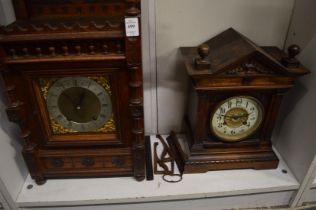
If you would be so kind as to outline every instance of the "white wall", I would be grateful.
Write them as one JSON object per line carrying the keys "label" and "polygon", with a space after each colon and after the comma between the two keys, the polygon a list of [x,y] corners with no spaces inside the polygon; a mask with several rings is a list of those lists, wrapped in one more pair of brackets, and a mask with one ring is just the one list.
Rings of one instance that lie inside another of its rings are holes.
{"label": "white wall", "polygon": [[0,97],[0,120],[1,118],[0,125],[0,152],[1,156],[0,161],[0,178],[3,182],[8,191],[14,200],[16,198],[23,184],[27,174],[27,172],[21,153],[21,145],[22,141],[18,135],[20,132],[16,125],[13,124],[8,121],[5,111],[5,106],[3,102],[3,96]]}
{"label": "white wall", "polygon": [[196,46],[228,28],[233,27],[248,37],[259,45],[275,45],[282,48],[286,37],[293,6],[295,0],[194,0],[156,0],[156,21],[156,27],[157,60],[158,104],[158,131],[161,133],[167,133],[172,129],[179,131],[184,112],[184,108],[186,89],[186,80],[183,74],[183,69],[179,68],[179,59],[178,48],[181,46]]}
{"label": "white wall", "polygon": [[15,17],[13,7],[11,1],[12,0],[0,0],[0,26],[2,25],[6,25],[13,22],[15,19]]}
{"label": "white wall", "polygon": [[[1,156],[0,161],[0,180],[1,184],[0,187],[4,195],[10,194],[11,198],[5,197],[10,201],[15,200],[23,184],[27,174],[27,170],[24,163],[21,153],[21,140],[18,135],[20,132],[16,125],[13,124],[8,121],[5,111],[6,106],[5,102],[5,98],[3,88],[2,88],[0,96],[0,152]],[[5,25],[10,23],[14,21],[15,19],[11,2],[10,0],[1,0],[0,5],[0,25]]]}
{"label": "white wall", "polygon": [[301,45],[302,51],[298,57],[302,64],[311,70],[311,74],[305,76],[299,79],[296,85],[285,97],[279,122],[280,127],[276,131],[274,137],[277,141],[276,146],[299,181],[302,181],[316,153],[316,128],[315,130],[316,114],[315,108],[316,100],[315,96],[316,94],[316,16],[315,11],[316,5],[316,1],[312,0],[299,0],[296,1],[294,13],[289,32],[289,36],[286,45],[297,43]]}
{"label": "white wall", "polygon": [[145,131],[146,135],[153,134],[157,133],[157,108],[156,99],[157,101],[156,94],[156,62],[155,39],[155,31],[153,27],[151,27],[155,25],[155,0],[141,0],[142,10],[142,48],[143,56],[142,54],[143,64],[143,72],[144,94],[144,111]]}
{"label": "white wall", "polygon": [[316,14],[315,10],[316,6],[316,1],[314,0],[296,0],[290,27],[289,30],[289,34],[286,41],[287,46],[290,44],[295,43],[302,47],[304,49],[310,42],[314,37],[316,33]]}

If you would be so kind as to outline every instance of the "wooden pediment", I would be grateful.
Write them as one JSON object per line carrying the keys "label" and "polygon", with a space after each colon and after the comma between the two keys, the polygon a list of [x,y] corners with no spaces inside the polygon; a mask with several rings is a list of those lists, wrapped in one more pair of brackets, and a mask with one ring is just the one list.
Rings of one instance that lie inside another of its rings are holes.
{"label": "wooden pediment", "polygon": [[[182,55],[184,56],[186,68],[189,75],[195,77],[221,77],[225,76],[230,77],[275,76],[295,76],[308,73],[308,70],[301,66],[294,56],[300,51],[294,52],[292,57],[275,47],[260,47],[232,28],[230,28],[216,36],[208,41],[204,42],[199,48],[195,47],[187,47],[181,48]],[[291,62],[295,62],[296,66],[288,66],[283,63],[284,58],[287,58]]]}

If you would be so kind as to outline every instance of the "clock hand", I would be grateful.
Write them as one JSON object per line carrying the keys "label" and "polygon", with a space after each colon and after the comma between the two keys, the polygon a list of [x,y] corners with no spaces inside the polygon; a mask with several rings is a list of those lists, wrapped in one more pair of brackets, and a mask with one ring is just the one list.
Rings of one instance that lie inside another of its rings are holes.
{"label": "clock hand", "polygon": [[237,115],[229,116],[225,116],[226,118],[235,119],[233,120],[238,120],[243,117],[247,117],[253,113],[248,113],[247,114]]}
{"label": "clock hand", "polygon": [[82,105],[82,103],[85,97],[85,90],[83,90],[79,97],[78,103],[76,105],[76,110],[80,110]]}
{"label": "clock hand", "polygon": [[253,112],[249,113],[240,115],[231,116],[227,116],[223,114],[219,114],[215,113],[216,115],[225,117],[226,118],[238,118],[251,115]]}
{"label": "clock hand", "polygon": [[251,115],[253,112],[249,113],[235,116],[232,117],[239,117],[237,118],[242,117],[246,116],[244,117]]}

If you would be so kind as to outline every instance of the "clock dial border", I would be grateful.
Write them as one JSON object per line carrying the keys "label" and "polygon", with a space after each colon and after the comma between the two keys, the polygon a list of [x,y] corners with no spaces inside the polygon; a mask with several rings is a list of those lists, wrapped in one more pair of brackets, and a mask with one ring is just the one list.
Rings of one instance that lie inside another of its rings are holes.
{"label": "clock dial border", "polygon": [[[50,88],[54,87],[54,84],[59,81],[64,80],[67,78],[74,78],[78,79],[76,81],[84,79],[88,79],[92,81],[96,84],[100,86],[99,88],[103,88],[104,90],[109,96],[108,95],[111,105],[111,110],[112,114],[106,119],[104,119],[104,124],[100,127],[94,131],[91,131],[91,133],[97,132],[98,133],[114,133],[116,129],[113,113],[112,106],[112,101],[111,94],[112,96],[111,86],[108,80],[109,79],[104,76],[94,77],[87,76],[89,77],[78,76],[74,76],[76,77],[68,77],[56,78],[42,79],[41,77],[39,82],[41,87],[41,91],[46,101],[48,115],[50,116],[51,128],[53,132],[53,134],[59,135],[59,134],[82,133],[89,133],[89,131],[85,132],[77,131],[63,125],[54,118],[56,117],[52,117],[50,111],[48,107],[49,100],[48,95]],[[42,83],[43,80],[43,85]]]}
{"label": "clock dial border", "polygon": [[[252,146],[262,144],[266,144],[266,138],[270,138],[263,135],[268,132],[270,127],[269,123],[271,119],[271,113],[267,111],[273,106],[274,102],[274,97],[275,91],[271,90],[262,89],[254,92],[247,90],[241,90],[227,89],[225,90],[215,91],[211,91],[199,90],[196,94],[197,99],[199,102],[196,106],[196,111],[192,116],[188,115],[187,121],[188,127],[191,131],[189,132],[190,138],[194,139],[195,142],[205,148],[224,148],[226,144],[234,148],[237,148],[247,146]],[[235,97],[237,96],[249,96],[255,98],[260,101],[263,107],[263,119],[261,124],[257,130],[251,135],[241,141],[235,142],[223,141],[213,134],[210,127],[210,118],[214,112],[215,109],[221,101],[231,97]],[[194,106],[190,105],[191,109]]]}
{"label": "clock dial border", "polygon": [[[255,97],[248,95],[236,95],[228,97],[226,99],[222,100],[220,100],[213,110],[212,114],[210,115],[209,126],[210,130],[214,136],[224,142],[239,142],[244,140],[248,138],[254,134],[259,129],[263,122],[265,113],[263,104],[260,101],[260,100]],[[220,107],[229,101],[234,99],[236,98],[245,98],[249,100],[251,100],[256,103],[258,112],[258,117],[256,121],[253,126],[246,131],[245,131],[243,135],[241,134],[239,139],[237,135],[232,135],[230,136],[217,132],[213,126],[213,118],[215,117],[216,113]]]}

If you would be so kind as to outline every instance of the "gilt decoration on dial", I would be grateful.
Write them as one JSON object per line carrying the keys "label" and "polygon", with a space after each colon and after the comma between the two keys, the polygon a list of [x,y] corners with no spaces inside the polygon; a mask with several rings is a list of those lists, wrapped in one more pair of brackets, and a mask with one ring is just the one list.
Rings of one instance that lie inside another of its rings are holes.
{"label": "gilt decoration on dial", "polygon": [[240,141],[246,138],[255,133],[261,124],[263,119],[263,107],[260,101],[253,97],[247,96],[237,96],[235,97],[231,97],[219,103],[211,117],[210,121],[210,125],[212,133],[217,137],[223,141],[231,142]]}
{"label": "gilt decoration on dial", "polygon": [[112,133],[116,131],[112,108],[111,94],[112,95],[110,83],[108,78],[104,76],[89,77],[75,76],[74,77],[54,78],[44,78],[40,79],[40,89],[45,101],[50,120],[50,125],[54,134],[88,133]]}

